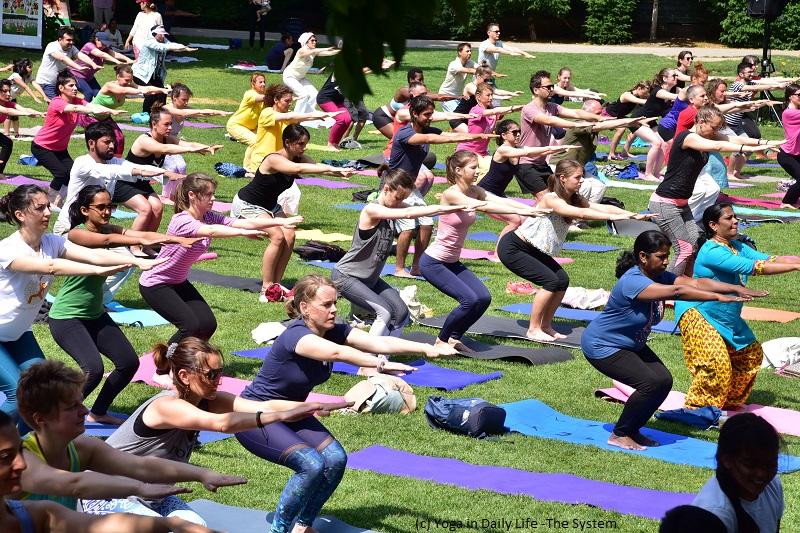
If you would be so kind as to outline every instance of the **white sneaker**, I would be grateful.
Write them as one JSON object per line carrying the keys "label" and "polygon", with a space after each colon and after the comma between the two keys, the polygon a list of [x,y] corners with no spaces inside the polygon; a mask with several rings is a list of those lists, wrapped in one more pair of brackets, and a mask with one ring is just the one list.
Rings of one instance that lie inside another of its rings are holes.
{"label": "white sneaker", "polygon": [[349,138],[342,141],[339,145],[340,148],[347,149],[362,149],[362,145],[357,141],[353,139]]}

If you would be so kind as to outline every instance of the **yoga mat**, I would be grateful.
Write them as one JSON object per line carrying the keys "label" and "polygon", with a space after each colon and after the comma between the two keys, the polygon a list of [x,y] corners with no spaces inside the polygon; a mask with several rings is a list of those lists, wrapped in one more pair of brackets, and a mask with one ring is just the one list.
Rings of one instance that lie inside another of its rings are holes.
{"label": "yoga mat", "polygon": [[186,121],[186,119],[183,123],[184,126],[193,128],[204,129],[223,128],[224,125],[214,123],[195,121]]}
{"label": "yoga mat", "polygon": [[118,123],[119,128],[122,130],[141,132],[149,132],[151,128],[141,126],[137,126],[125,123]]}
{"label": "yoga mat", "polygon": [[[503,373],[498,371],[485,374],[478,374],[439,366],[421,359],[406,364],[418,368],[415,372],[400,377],[410,385],[430,387],[446,391],[461,389],[470,385],[483,383],[492,380],[501,378]],[[352,375],[358,375],[359,366],[341,362],[335,362],[333,366],[334,372]]]}
{"label": "yoga mat", "polygon": [[[517,319],[488,315],[484,315],[468,329],[468,333],[492,336],[502,338],[514,338],[542,344],[561,346],[572,348],[579,348],[581,335],[585,329],[584,327],[577,327],[567,324],[554,324],[554,329],[568,336],[564,339],[558,339],[552,342],[533,341],[525,336],[530,322],[526,319]],[[422,325],[440,330],[446,320],[446,316],[437,316],[430,318],[423,318],[416,320]]]}
{"label": "yoga mat", "polygon": [[[726,410],[726,414],[731,415],[743,413],[753,413],[768,421],[781,434],[800,436],[800,412],[794,410],[757,404],[748,404],[738,409],[732,410]],[[635,389],[617,381],[613,381],[613,387],[595,390],[595,396],[608,398],[625,403]],[[685,394],[678,391],[670,391],[668,397],[658,408],[663,411],[684,408]]]}
{"label": "yoga mat", "polygon": [[106,305],[110,317],[116,324],[140,327],[147,327],[167,325],[169,322],[152,309],[139,309],[129,308],[124,306],[118,302],[113,301]]}
{"label": "yoga mat", "polygon": [[743,319],[755,321],[767,321],[772,322],[787,323],[800,318],[800,313],[776,309],[744,306],[741,315]]}
{"label": "yoga mat", "polygon": [[[560,305],[556,310],[554,317],[585,322],[590,322],[600,315],[599,311],[569,308]],[[530,315],[532,304],[528,303],[517,303],[500,307],[499,310],[511,313],[516,313]],[[677,329],[677,324],[673,321],[664,320],[653,326],[652,331],[662,333],[675,334],[679,333]]]}
{"label": "yoga mat", "polygon": [[787,178],[783,177],[766,175],[757,175],[744,175],[743,177],[747,182],[758,183],[776,183],[782,181]]}
{"label": "yoga mat", "polygon": [[[599,252],[604,252],[618,250],[619,248],[615,246],[581,242],[579,241],[570,241],[563,244],[562,249],[574,251]],[[467,234],[467,239],[482,242],[497,242],[498,238],[497,233],[485,231],[487,232],[476,232]]]}
{"label": "yoga mat", "polygon": [[760,195],[763,197],[777,199],[781,199],[785,196],[786,192],[775,192],[771,193],[765,194]]}
{"label": "yoga mat", "polygon": [[340,233],[326,233],[317,229],[311,230],[295,230],[295,236],[297,240],[316,240],[324,242],[334,242],[345,241],[350,242],[352,239],[352,235]]}
{"label": "yoga mat", "polygon": [[744,188],[754,187],[756,185],[753,183],[731,182],[729,182],[728,187],[729,188],[733,189]]}
{"label": "yoga mat", "polygon": [[800,210],[796,211],[792,211],[772,209],[758,209],[736,205],[734,207],[734,212],[738,215],[757,215],[772,218],[796,218],[800,217]]}
{"label": "yoga mat", "polygon": [[[321,268],[332,270],[336,264],[335,262],[327,261],[303,261],[304,264]],[[395,265],[385,264],[381,272],[380,276],[390,276],[395,277]],[[400,278],[403,279],[414,279],[420,281],[428,281],[421,276],[412,276],[412,278]]]}
{"label": "yoga mat", "polygon": [[363,470],[450,485],[471,490],[486,490],[502,494],[523,495],[539,500],[567,504],[584,504],[619,513],[639,516],[656,520],[662,518],[666,511],[676,506],[691,503],[694,497],[692,493],[674,493],[621,485],[588,479],[569,474],[532,472],[506,467],[473,464],[454,459],[425,456],[377,445],[373,445],[348,455],[348,468]]}
{"label": "yoga mat", "polygon": [[780,164],[775,162],[757,161],[748,161],[745,166],[754,166],[764,168],[781,168]]}
{"label": "yoga mat", "polygon": [[298,185],[315,186],[330,189],[337,189],[360,188],[364,186],[360,184],[331,180],[317,177],[308,177],[294,180]]}
{"label": "yoga mat", "polygon": [[[539,349],[534,349],[496,344],[485,344],[465,336],[461,338],[461,342],[474,351],[459,354],[472,359],[489,360],[502,360],[508,362],[519,362],[534,365],[567,361],[573,358],[571,352],[562,348],[554,347]],[[436,337],[423,332],[404,332],[403,338],[417,342],[433,344]]]}
{"label": "yoga mat", "polygon": [[718,202],[723,202],[725,201],[740,205],[758,207],[763,207],[769,209],[779,209],[781,205],[781,201],[769,200],[763,200],[751,198],[732,196],[722,193],[718,196]]}
{"label": "yoga mat", "polygon": [[111,217],[117,219],[133,219],[137,217],[137,213],[118,208],[111,213]]}
{"label": "yoga mat", "polygon": [[201,255],[196,261],[197,262],[204,261],[213,260],[218,258],[218,254],[214,252],[206,252]]}
{"label": "yoga mat", "polygon": [[[270,530],[274,512],[267,513],[266,511],[231,506],[204,499],[200,499],[189,502],[190,507],[206,521],[208,527],[215,530],[225,531],[229,533],[263,533]],[[371,530],[358,527],[343,522],[332,516],[318,516],[313,523],[313,528],[319,533],[378,533]]]}
{"label": "yoga mat", "polygon": [[609,180],[604,183],[609,187],[624,188],[638,190],[655,190],[658,186],[654,184],[633,183],[622,181],[613,180]]}
{"label": "yoga mat", "polygon": [[646,220],[624,219],[626,220],[608,221],[607,226],[609,233],[617,235],[636,237],[645,231],[652,230],[660,231],[658,225],[651,221]]}
{"label": "yoga mat", "polygon": [[[462,248],[460,254],[460,259],[467,260],[488,260],[492,262],[501,262],[493,250],[483,250],[466,248]],[[555,261],[560,265],[573,263],[576,261],[572,258],[554,257]],[[414,253],[415,251],[414,246],[409,246],[409,253]]]}
{"label": "yoga mat", "polygon": [[[642,451],[626,450],[606,443],[615,424],[576,418],[565,415],[537,400],[530,399],[501,405],[506,411],[506,425],[510,430],[531,436],[596,447],[609,451],[632,454],[676,464],[682,464],[704,468],[715,469],[716,443],[642,427],[641,433],[661,444],[657,447],[651,447]],[[800,470],[800,457],[782,455],[779,459],[779,472],[785,473]]]}
{"label": "yoga mat", "polygon": [[46,190],[49,188],[50,182],[45,181],[32,178],[25,176],[19,175],[4,180],[0,180],[0,184],[4,184],[17,186],[26,185],[36,185],[41,187]]}
{"label": "yoga mat", "polygon": [[[110,424],[106,424],[85,420],[85,434],[101,438],[108,438],[120,426],[115,426]],[[230,434],[210,431],[200,431],[198,434],[198,441],[201,445],[229,438],[234,435]],[[109,412],[110,415],[126,420],[129,416],[128,414]]]}
{"label": "yoga mat", "polygon": [[356,174],[367,176],[377,177],[377,171],[373,169],[364,169],[362,170],[356,171]]}
{"label": "yoga mat", "polygon": [[259,294],[261,293],[262,284],[262,280],[254,278],[248,278],[219,274],[204,270],[192,269],[189,273],[188,279],[193,282],[203,283],[208,285],[242,290]]}
{"label": "yoga mat", "polygon": [[364,203],[340,203],[338,204],[334,204],[333,207],[339,209],[353,210],[357,211],[361,211],[366,204]]}
{"label": "yoga mat", "polygon": [[[215,200],[212,205],[212,209],[221,213],[225,213],[230,211],[232,207],[232,203],[221,201],[217,201]],[[163,204],[168,205],[174,205],[174,202],[169,198],[160,194],[159,197]]]}

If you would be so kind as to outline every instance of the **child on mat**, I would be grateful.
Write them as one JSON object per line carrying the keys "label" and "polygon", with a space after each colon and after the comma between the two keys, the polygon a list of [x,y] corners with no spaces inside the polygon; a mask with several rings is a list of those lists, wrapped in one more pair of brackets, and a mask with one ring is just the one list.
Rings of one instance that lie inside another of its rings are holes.
{"label": "child on mat", "polygon": [[436,344],[450,344],[460,351],[470,351],[460,340],[462,336],[483,314],[491,303],[491,295],[485,285],[458,260],[469,228],[476,220],[475,211],[498,214],[538,217],[550,211],[526,206],[521,203],[494,195],[475,185],[478,168],[478,156],[473,152],[461,149],[446,159],[447,179],[452,185],[441,195],[441,206],[465,205],[475,210],[448,213],[440,216],[436,238],[433,244],[426,249],[420,261],[421,275],[435,287],[460,303],[448,316],[436,340]]}
{"label": "child on mat", "polygon": [[664,300],[680,300],[737,302],[751,299],[751,291],[745,287],[718,282],[707,279],[693,279],[686,276],[677,276],[667,271],[671,243],[664,234],[656,230],[647,230],[635,239],[633,251],[621,253],[616,266],[616,275],[619,280],[612,289],[608,302],[600,315],[591,322],[582,335],[581,348],[589,363],[603,374],[636,389],[627,401],[608,441],[609,445],[640,451],[660,443],[641,434],[640,430],[655,412],[667,396],[672,386],[672,376],[657,355],[645,344],[653,326],[663,318]]}
{"label": "child on mat", "polygon": [[382,174],[382,188],[375,203],[367,203],[361,212],[355,229],[351,248],[332,270],[332,277],[341,295],[353,304],[363,309],[370,309],[377,315],[369,334],[376,335],[399,334],[409,317],[408,308],[395,289],[381,279],[381,273],[391,249],[395,234],[391,221],[401,219],[412,219],[450,213],[475,211],[465,205],[410,206],[404,202],[415,188],[415,181],[404,169],[393,169]]}
{"label": "child on mat", "polygon": [[780,523],[784,510],[784,498],[782,484],[777,472],[781,440],[775,429],[764,419],[752,413],[744,413],[732,417],[721,426],[716,457],[717,467],[715,475],[703,487],[693,501],[693,505],[703,508],[715,514],[724,523],[728,533],[776,532],[780,530]]}

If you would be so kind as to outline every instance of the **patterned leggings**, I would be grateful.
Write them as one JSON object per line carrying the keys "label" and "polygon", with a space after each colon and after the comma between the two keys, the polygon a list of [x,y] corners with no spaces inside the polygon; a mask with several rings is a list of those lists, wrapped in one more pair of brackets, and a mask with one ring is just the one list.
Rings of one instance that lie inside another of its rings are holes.
{"label": "patterned leggings", "polygon": [[752,389],[763,358],[762,346],[757,341],[738,351],[727,344],[717,331],[701,314],[697,309],[690,309],[681,318],[679,324],[683,341],[683,351],[687,367],[694,378],[685,399],[685,407],[692,408],[707,406],[715,406],[722,409],[734,408],[744,404]]}

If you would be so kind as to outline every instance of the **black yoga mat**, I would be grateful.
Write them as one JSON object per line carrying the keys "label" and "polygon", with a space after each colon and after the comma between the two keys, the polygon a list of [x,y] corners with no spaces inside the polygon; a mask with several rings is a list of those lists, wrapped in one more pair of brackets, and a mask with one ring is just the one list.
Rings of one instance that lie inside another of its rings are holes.
{"label": "black yoga mat", "polygon": [[202,283],[209,285],[242,290],[260,294],[263,282],[259,279],[225,275],[203,270],[191,269],[188,277],[190,281]]}
{"label": "black yoga mat", "polygon": [[[474,351],[473,352],[460,354],[466,357],[483,360],[502,360],[510,362],[521,362],[536,365],[567,361],[573,358],[571,352],[562,348],[554,347],[539,349],[534,349],[510,346],[485,344],[468,337],[462,337],[461,342]],[[417,342],[433,344],[436,337],[423,332],[407,332],[403,334],[403,338]]]}
{"label": "black yoga mat", "polygon": [[[562,346],[570,348],[579,348],[581,336],[586,327],[577,327],[566,324],[553,324],[555,329],[568,337],[564,339],[560,339],[550,342],[533,341],[525,336],[530,322],[526,319],[518,319],[488,315],[484,315],[474,324],[469,328],[468,333],[479,334],[503,338],[512,338],[526,340],[543,344]],[[418,320],[421,325],[441,329],[446,319],[446,315]]]}

